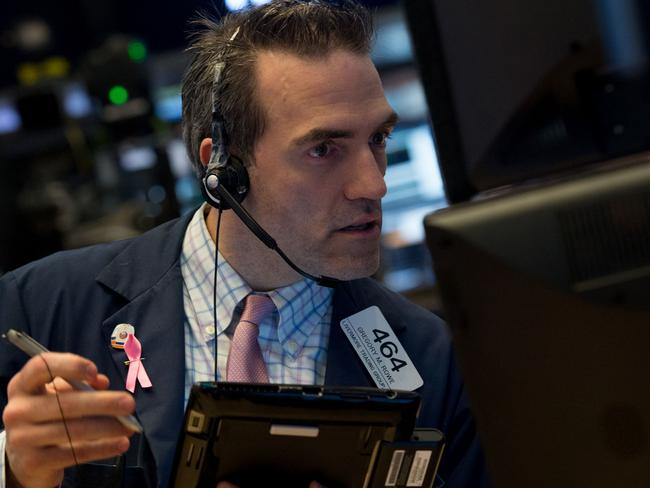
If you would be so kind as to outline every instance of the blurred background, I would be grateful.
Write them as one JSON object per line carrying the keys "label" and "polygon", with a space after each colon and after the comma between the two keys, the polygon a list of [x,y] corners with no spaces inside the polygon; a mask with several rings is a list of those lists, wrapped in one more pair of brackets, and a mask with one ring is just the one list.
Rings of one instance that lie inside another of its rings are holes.
{"label": "blurred background", "polygon": [[[184,52],[189,31],[188,22],[199,10],[216,14],[258,3],[245,0],[184,1],[64,0],[57,2],[4,0],[0,28],[1,69],[0,80],[0,275],[21,265],[57,251],[135,236],[163,222],[195,209],[202,199],[181,139],[180,122],[181,110],[180,81],[188,59]],[[396,0],[367,1],[376,16],[377,40],[372,56],[382,77],[389,101],[402,118],[388,147],[387,195],[384,201],[383,262],[378,278],[395,290],[413,297],[428,297],[433,278],[421,222],[425,214],[446,204],[430,128],[425,97],[416,69],[404,14]]]}

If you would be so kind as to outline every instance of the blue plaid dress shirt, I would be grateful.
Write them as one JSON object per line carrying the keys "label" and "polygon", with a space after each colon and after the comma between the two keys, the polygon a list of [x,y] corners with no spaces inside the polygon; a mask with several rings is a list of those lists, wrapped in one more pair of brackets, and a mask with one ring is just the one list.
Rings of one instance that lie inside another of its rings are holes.
{"label": "blue plaid dress shirt", "polygon": [[[240,316],[242,301],[252,290],[229,264],[219,255],[217,286],[217,325],[213,322],[214,246],[205,223],[206,204],[196,212],[187,229],[182,247],[181,260],[185,316],[185,402],[187,402],[192,384],[199,381],[214,381],[214,351],[216,334],[218,365],[218,381],[226,380],[226,365],[233,330]],[[324,384],[327,350],[332,310],[332,289],[319,286],[311,280],[304,279],[285,287],[267,292],[277,308],[273,314],[259,325],[260,332],[259,341],[271,383],[298,384]]]}

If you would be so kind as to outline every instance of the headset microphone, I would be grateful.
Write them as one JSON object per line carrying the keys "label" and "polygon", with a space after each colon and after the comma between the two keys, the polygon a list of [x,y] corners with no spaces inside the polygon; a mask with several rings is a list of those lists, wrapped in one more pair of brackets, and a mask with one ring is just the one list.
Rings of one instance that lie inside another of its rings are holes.
{"label": "headset microphone", "polygon": [[246,209],[242,207],[235,197],[228,190],[225,185],[221,184],[218,175],[213,172],[205,176],[203,185],[206,191],[210,196],[208,203],[212,204],[215,199],[215,192],[218,196],[216,199],[219,202],[220,208],[231,208],[237,216],[260,241],[270,249],[274,251],[294,270],[303,276],[314,281],[321,286],[330,287],[334,287],[342,281],[331,277],[323,276],[315,276],[308,273],[300,268],[287,257],[270,234],[268,234],[250,214]]}

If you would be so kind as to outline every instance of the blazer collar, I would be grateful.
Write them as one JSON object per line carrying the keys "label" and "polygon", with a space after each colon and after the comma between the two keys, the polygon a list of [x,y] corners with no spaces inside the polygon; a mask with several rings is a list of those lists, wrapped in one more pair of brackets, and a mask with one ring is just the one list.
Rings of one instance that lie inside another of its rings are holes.
{"label": "blazer collar", "polygon": [[194,212],[190,212],[180,218],[161,225],[133,240],[98,274],[96,280],[130,301],[153,286],[169,271],[172,266],[178,265],[184,234]]}

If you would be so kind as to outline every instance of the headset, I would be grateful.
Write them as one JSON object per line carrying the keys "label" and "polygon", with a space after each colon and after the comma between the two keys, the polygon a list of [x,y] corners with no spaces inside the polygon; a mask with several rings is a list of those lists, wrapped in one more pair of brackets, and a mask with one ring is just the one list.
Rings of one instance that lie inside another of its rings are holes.
{"label": "headset", "polygon": [[224,47],[215,66],[214,78],[212,94],[212,116],[211,127],[212,149],[209,161],[200,182],[201,192],[206,202],[220,211],[232,209],[237,216],[262,243],[275,252],[294,270],[303,276],[314,281],[321,286],[334,287],[339,284],[340,280],[325,276],[314,276],[303,270],[290,260],[278,246],[275,240],[260,225],[241,204],[249,190],[250,184],[247,170],[242,161],[228,152],[229,140],[225,125],[225,121],[220,109],[219,102],[222,92],[222,79],[226,66],[226,61],[229,48],[239,33],[238,27]]}

